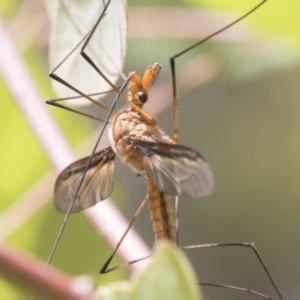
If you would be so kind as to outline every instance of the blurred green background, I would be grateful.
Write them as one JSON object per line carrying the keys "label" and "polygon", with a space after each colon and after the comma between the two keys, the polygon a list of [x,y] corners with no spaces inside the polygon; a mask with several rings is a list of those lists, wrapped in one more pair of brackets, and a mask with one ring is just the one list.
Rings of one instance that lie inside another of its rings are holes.
{"label": "blurred green background", "polygon": [[[299,133],[300,127],[299,83],[300,73],[299,57],[300,37],[300,3],[269,0],[265,5],[236,27],[242,35],[235,38],[217,38],[194,50],[178,61],[177,76],[181,80],[179,113],[180,131],[179,142],[198,150],[205,156],[214,171],[216,186],[214,194],[203,199],[182,198],[180,215],[180,245],[220,242],[255,242],[286,299],[297,299],[300,292],[300,241],[299,237],[300,187]],[[3,213],[19,200],[24,193],[52,168],[44,152],[2,80],[0,80],[1,115],[0,178],[0,208]],[[49,29],[42,1],[2,1],[0,5],[1,15],[8,32],[17,46],[33,77],[44,99],[54,97],[48,76],[47,47]],[[251,288],[276,297],[267,279],[254,256],[249,250],[228,248],[199,250],[188,253],[201,281],[226,283]],[[111,252],[82,214],[72,216],[54,259],[55,265],[73,275],[90,274],[100,284],[128,276],[125,270],[102,276],[97,274],[100,265]],[[148,65],[156,61],[163,65],[163,70],[156,84],[167,82],[166,86],[171,96],[169,58],[196,40],[192,37],[185,38],[183,34],[163,36],[159,30],[152,38],[146,35],[142,37],[134,31],[129,31],[128,52],[124,70],[125,74],[133,70],[143,73]],[[63,218],[50,202],[20,228],[5,238],[6,242],[46,260]],[[166,10],[165,26],[172,22],[168,9],[173,5],[183,9],[214,9],[210,12],[218,20],[224,17],[229,22],[254,6],[256,1],[196,1],[178,1],[129,1],[129,20],[136,13],[134,9],[143,8],[147,13],[147,5]],[[117,163],[116,178],[120,185],[116,201],[126,216],[130,218],[145,195],[145,188],[128,167]],[[48,108],[56,118],[71,144],[75,147],[97,127],[97,123],[57,109]],[[154,240],[148,211],[144,211],[137,223],[136,228],[151,246]],[[5,280],[0,280],[0,294],[3,299],[31,299]],[[255,299],[244,295],[208,288],[204,288],[204,296],[208,299]],[[160,126],[167,134],[172,135],[172,113],[170,108],[157,116]],[[204,61],[218,73],[205,84],[197,87],[197,79],[212,71],[204,68]],[[186,34],[198,28],[198,24],[187,22],[183,30]],[[189,64],[193,66],[197,73],[186,73],[185,68]],[[149,33],[157,20],[149,18]],[[53,186],[57,174],[52,170],[52,180],[48,183]],[[208,23],[206,30],[210,30],[216,23]],[[189,81],[196,82],[189,89]]]}

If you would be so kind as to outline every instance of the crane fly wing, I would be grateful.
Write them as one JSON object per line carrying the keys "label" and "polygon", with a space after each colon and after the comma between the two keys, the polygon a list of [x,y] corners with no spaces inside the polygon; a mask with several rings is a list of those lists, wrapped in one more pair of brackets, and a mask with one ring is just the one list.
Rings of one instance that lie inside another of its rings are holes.
{"label": "crane fly wing", "polygon": [[[50,65],[51,69],[57,66],[72,50],[78,43],[92,28],[103,11],[107,1],[95,0],[75,1],[65,0],[61,1],[45,0],[46,6],[50,19],[52,28],[51,33],[49,49]],[[104,72],[111,82],[116,83],[121,73],[126,52],[127,26],[127,9],[125,0],[111,1],[104,16],[87,46],[87,50],[94,63]],[[79,53],[81,49],[81,46],[54,72],[61,78],[67,79],[68,83],[87,94],[110,90],[111,88],[103,78],[99,76],[95,76],[95,70],[89,66]],[[58,97],[74,96],[74,92],[67,87],[55,81],[51,81],[52,86]],[[76,99],[72,104],[85,105],[90,104],[89,101]]]}
{"label": "crane fly wing", "polygon": [[[110,146],[94,154],[80,190],[75,202],[72,208],[71,212],[77,212],[92,206],[96,204],[96,203],[109,197],[113,189],[113,177],[115,161],[115,154]],[[69,165],[59,176],[55,183],[54,198],[55,205],[58,211],[66,213],[68,210],[73,200],[87,163],[90,157],[86,157]]]}
{"label": "crane fly wing", "polygon": [[171,195],[186,195],[192,197],[200,197],[208,195],[213,192],[214,184],[213,175],[209,165],[200,153],[186,146],[151,142],[139,140],[133,140],[133,144],[135,144],[137,148],[143,152],[144,156],[143,160],[146,173],[154,182],[157,188],[161,191]]}

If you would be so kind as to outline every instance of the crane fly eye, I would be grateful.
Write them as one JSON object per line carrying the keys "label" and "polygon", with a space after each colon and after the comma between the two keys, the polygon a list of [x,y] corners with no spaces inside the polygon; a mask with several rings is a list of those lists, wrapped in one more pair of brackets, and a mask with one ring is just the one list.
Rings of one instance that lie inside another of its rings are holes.
{"label": "crane fly eye", "polygon": [[139,99],[142,103],[145,103],[147,101],[147,97],[146,93],[142,92],[138,92],[137,94]]}

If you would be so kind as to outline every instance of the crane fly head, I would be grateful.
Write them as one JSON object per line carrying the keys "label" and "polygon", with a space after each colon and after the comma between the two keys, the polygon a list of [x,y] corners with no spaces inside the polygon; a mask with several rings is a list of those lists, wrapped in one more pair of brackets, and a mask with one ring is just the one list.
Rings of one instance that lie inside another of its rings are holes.
{"label": "crane fly head", "polygon": [[148,92],[159,72],[162,66],[157,63],[153,63],[155,64],[149,66],[145,72],[142,79],[137,73],[133,72],[129,73],[130,78],[129,89],[131,100],[134,104],[141,108],[143,105],[148,99]]}

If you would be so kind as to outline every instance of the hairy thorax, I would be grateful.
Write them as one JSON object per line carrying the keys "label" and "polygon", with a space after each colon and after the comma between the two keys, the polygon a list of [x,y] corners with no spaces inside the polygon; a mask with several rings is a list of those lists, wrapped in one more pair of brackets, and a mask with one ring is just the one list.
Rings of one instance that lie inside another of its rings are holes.
{"label": "hairy thorax", "polygon": [[135,148],[131,141],[132,139],[136,139],[149,141],[156,142],[161,142],[163,138],[161,133],[159,129],[155,126],[151,125],[147,119],[143,116],[137,112],[129,108],[129,109],[123,111],[114,118],[109,134],[111,144],[115,152],[122,158],[124,162],[128,164],[136,170],[139,171],[144,171],[143,160],[143,155],[140,150]]}

